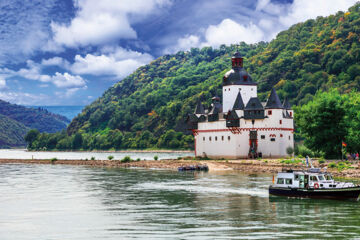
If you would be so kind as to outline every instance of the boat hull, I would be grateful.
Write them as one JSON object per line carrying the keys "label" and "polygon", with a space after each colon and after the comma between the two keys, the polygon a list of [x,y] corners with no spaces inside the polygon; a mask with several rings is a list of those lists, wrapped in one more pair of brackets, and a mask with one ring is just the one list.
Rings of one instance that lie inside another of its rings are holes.
{"label": "boat hull", "polygon": [[269,189],[269,193],[270,195],[281,196],[291,197],[308,198],[329,199],[333,199],[346,200],[346,199],[353,200],[359,200],[360,191],[360,187],[341,188],[327,189],[310,189],[288,188],[283,188],[270,186]]}

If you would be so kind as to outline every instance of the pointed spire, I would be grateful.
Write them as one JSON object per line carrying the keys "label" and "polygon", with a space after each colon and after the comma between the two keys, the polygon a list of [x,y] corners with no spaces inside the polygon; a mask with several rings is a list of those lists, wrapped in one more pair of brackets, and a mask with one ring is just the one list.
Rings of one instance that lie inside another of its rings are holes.
{"label": "pointed spire", "polygon": [[240,91],[239,92],[236,99],[232,109],[235,110],[244,110],[244,103],[242,99],[242,97]]}
{"label": "pointed spire", "polygon": [[289,110],[291,109],[291,106],[287,98],[285,98],[283,104],[283,108]]}
{"label": "pointed spire", "polygon": [[205,114],[205,111],[203,105],[202,105],[200,100],[198,100],[197,105],[195,109],[194,115],[195,114]]}
{"label": "pointed spire", "polygon": [[283,105],[282,105],[280,100],[274,88],[271,91],[270,95],[267,101],[265,108],[268,109],[283,109]]}

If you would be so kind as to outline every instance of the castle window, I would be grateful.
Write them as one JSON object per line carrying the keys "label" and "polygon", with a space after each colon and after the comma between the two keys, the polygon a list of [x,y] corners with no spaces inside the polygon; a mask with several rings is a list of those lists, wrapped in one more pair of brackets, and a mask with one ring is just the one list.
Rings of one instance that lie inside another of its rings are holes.
{"label": "castle window", "polygon": [[280,137],[283,137],[283,134],[280,134]]}
{"label": "castle window", "polygon": [[203,141],[205,141],[205,137],[203,137]]}
{"label": "castle window", "polygon": [[209,137],[209,141],[211,141],[211,137]]}
{"label": "castle window", "polygon": [[290,117],[292,117],[292,112],[288,113],[290,114]]}
{"label": "castle window", "polygon": [[290,141],[291,139],[290,135],[289,137],[288,137]]}
{"label": "castle window", "polygon": [[253,91],[253,88],[251,88],[251,91]]}
{"label": "castle window", "polygon": [[265,135],[261,135],[261,139],[265,139]]}
{"label": "castle window", "polygon": [[223,90],[226,91],[226,89]]}
{"label": "castle window", "polygon": [[274,142],[275,140],[275,138],[271,138],[270,141]]}
{"label": "castle window", "polygon": [[215,141],[217,141],[217,135],[215,138]]}
{"label": "castle window", "polygon": [[268,112],[268,115],[272,115],[272,111],[270,109]]}
{"label": "castle window", "polygon": [[230,140],[230,136],[228,136],[228,140]]}
{"label": "castle window", "polygon": [[222,142],[224,140],[224,136],[222,136]]}
{"label": "castle window", "polygon": [[228,90],[230,91],[230,87]]}
{"label": "castle window", "polygon": [[279,123],[282,124],[282,120],[279,120]]}

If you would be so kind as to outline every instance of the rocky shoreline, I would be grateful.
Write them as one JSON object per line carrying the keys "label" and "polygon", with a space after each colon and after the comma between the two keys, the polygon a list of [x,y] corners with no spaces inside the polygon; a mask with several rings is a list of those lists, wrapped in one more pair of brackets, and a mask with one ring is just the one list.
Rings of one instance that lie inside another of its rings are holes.
{"label": "rocky shoreline", "polygon": [[[125,163],[118,160],[48,160],[26,159],[0,159],[0,164],[49,164],[74,165],[95,167],[118,168],[140,168],[165,169],[177,171],[178,167],[187,165],[208,164],[210,172],[229,171],[237,171],[249,173],[275,173],[282,170],[284,168],[291,169],[289,168],[299,169],[303,167],[302,163],[292,164],[287,164],[281,163],[278,159],[258,160],[186,160],[182,159],[178,160],[159,160],[157,161],[153,160],[133,161]],[[330,172],[336,177],[356,178],[360,178],[360,169],[357,162],[351,162],[351,168],[345,169],[341,171],[335,168],[327,168],[328,172]],[[314,167],[326,167],[331,162],[329,161],[323,164],[318,164],[315,160]]]}

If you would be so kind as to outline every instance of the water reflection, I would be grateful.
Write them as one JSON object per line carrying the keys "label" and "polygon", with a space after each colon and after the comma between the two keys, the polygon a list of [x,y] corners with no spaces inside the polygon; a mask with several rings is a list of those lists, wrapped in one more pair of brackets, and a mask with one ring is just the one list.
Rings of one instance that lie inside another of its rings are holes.
{"label": "water reflection", "polygon": [[225,239],[229,238],[244,239],[261,239],[328,238],[356,238],[360,232],[360,214],[357,202],[322,201],[305,199],[269,198],[267,188],[272,179],[271,175],[250,175],[233,172],[224,174],[194,173],[184,173],[156,170],[90,168],[81,166],[39,165],[0,165],[0,191],[5,194],[0,195],[0,239],[126,239],[130,238],[179,239]]}

